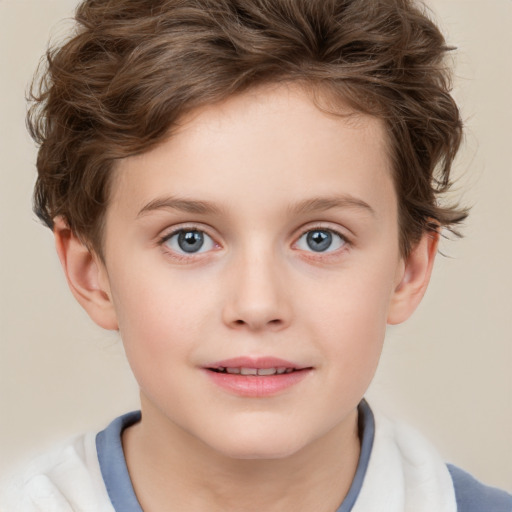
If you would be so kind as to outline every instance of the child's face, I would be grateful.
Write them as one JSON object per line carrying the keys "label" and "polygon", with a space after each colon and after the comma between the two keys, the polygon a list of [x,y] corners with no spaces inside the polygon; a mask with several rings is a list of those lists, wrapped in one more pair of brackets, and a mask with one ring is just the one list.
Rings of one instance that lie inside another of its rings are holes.
{"label": "child's face", "polygon": [[[397,202],[385,147],[384,127],[377,119],[361,116],[347,118],[325,115],[297,88],[258,89],[194,113],[168,142],[141,156],[121,160],[116,171],[111,202],[106,217],[104,282],[111,296],[127,355],[141,389],[144,417],[161,422],[175,432],[188,433],[220,453],[241,458],[283,457],[296,452],[333,430],[354,432],[354,411],[375,372],[395,291],[405,271],[398,244]],[[303,370],[291,374],[268,376],[245,376],[214,373],[210,368],[224,363],[233,367],[290,366]],[[260,358],[278,358],[288,362],[262,364]]]}

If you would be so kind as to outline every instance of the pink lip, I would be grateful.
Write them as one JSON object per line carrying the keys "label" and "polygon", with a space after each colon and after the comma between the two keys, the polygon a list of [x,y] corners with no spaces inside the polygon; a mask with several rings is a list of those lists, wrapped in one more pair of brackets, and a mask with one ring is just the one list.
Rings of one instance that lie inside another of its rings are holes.
{"label": "pink lip", "polygon": [[[229,393],[244,397],[251,397],[258,398],[273,396],[297,384],[301,381],[312,371],[313,367],[304,367],[282,359],[271,357],[239,357],[226,360],[218,361],[207,365],[202,369],[212,382]],[[239,367],[263,369],[274,368],[291,368],[296,370],[290,373],[277,374],[265,376],[220,373],[212,370],[220,367],[227,368],[235,368]]]}
{"label": "pink lip", "polygon": [[205,368],[234,367],[240,367],[264,369],[282,367],[297,369],[301,369],[305,367],[283,359],[268,356],[258,357],[251,357],[244,356],[210,363],[204,366]]}

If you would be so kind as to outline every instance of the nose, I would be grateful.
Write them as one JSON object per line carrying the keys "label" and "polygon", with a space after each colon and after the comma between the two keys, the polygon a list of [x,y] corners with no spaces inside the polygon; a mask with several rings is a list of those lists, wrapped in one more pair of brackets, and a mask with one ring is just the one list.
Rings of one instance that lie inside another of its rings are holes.
{"label": "nose", "polygon": [[283,265],[279,265],[276,257],[271,254],[263,254],[264,251],[258,251],[257,255],[243,256],[236,262],[232,264],[226,284],[227,296],[223,309],[223,322],[231,328],[239,330],[245,329],[251,331],[278,331],[287,327],[291,319],[291,305],[289,299],[291,291],[287,282]]}

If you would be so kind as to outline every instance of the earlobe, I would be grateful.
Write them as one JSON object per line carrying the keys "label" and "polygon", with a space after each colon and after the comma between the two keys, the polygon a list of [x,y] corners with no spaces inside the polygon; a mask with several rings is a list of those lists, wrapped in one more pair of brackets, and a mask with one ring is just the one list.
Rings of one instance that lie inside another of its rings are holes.
{"label": "earlobe", "polygon": [[429,231],[424,233],[421,239],[412,249],[410,253],[403,262],[401,275],[398,283],[393,293],[387,319],[388,324],[398,324],[403,322],[410,317],[421,301],[425,293],[429,283],[437,250],[439,239],[439,233],[434,231]]}
{"label": "earlobe", "polygon": [[96,324],[106,329],[117,330],[118,326],[114,306],[112,300],[106,271],[105,267],[96,254],[87,248],[73,232],[62,218],[58,217],[54,221],[54,234],[57,253],[66,276],[69,287],[74,296]]}

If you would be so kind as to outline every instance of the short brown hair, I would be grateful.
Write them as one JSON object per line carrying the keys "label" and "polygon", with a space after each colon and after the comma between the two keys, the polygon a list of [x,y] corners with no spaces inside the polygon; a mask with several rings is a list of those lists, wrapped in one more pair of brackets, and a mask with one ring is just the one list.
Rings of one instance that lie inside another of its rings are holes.
{"label": "short brown hair", "polygon": [[443,226],[451,229],[466,217],[467,211],[438,204],[438,197],[450,187],[450,170],[462,136],[462,125],[458,109],[450,94],[450,76],[444,60],[448,48],[440,31],[421,7],[408,0],[108,0],[85,0],[76,10],[77,31],[63,46],[47,50],[46,70],[34,83],[28,121],[30,132],[40,146],[37,160],[38,176],[34,196],[34,211],[51,228],[55,216],[63,216],[70,228],[101,255],[103,221],[109,197],[110,172],[116,160],[146,151],[167,137],[177,120],[194,108],[213,103],[259,84],[294,81],[328,92],[358,111],[383,119],[387,127],[395,185],[399,201],[400,249],[405,255],[424,232]]}

